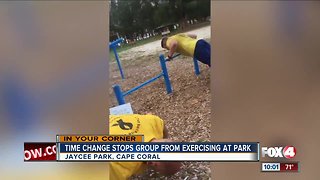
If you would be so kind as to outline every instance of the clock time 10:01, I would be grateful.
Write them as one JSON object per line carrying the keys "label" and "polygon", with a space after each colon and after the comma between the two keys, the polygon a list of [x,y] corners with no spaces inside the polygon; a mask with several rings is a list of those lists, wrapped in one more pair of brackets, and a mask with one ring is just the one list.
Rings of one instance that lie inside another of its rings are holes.
{"label": "clock time 10:01", "polygon": [[265,172],[271,171],[269,172],[275,172],[280,171],[280,163],[262,163],[261,170]]}

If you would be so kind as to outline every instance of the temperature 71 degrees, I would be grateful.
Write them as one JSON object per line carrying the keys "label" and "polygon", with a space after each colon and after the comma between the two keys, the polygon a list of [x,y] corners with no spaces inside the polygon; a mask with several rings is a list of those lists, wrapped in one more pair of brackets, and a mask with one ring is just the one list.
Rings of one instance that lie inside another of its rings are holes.
{"label": "temperature 71 degrees", "polygon": [[285,164],[286,170],[291,170],[294,166],[294,164]]}

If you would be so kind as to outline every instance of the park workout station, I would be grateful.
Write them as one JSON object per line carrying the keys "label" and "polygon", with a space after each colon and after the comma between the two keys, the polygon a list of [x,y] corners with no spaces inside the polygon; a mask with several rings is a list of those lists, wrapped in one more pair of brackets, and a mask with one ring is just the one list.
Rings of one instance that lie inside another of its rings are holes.
{"label": "park workout station", "polygon": [[[172,93],[172,88],[171,83],[169,77],[168,70],[167,72],[166,62],[169,60],[165,58],[163,54],[162,54],[159,56],[161,68],[162,72],[158,75],[133,88],[125,92],[122,91],[120,85],[117,84],[113,86],[113,89],[117,100],[119,105],[127,104],[124,97],[128,95],[153,82],[162,77],[164,78],[164,81],[167,93],[168,94]],[[194,68],[196,76],[197,75],[201,74],[200,73],[198,62],[196,59],[193,59],[194,63]],[[172,59],[177,57],[181,55],[179,54],[177,54],[173,56]]]}
{"label": "park workout station", "polygon": [[[210,0],[170,1],[142,1],[112,0],[110,4],[109,61],[109,80],[111,87],[107,90],[110,98],[109,111],[109,133],[114,135],[123,134],[127,135],[144,134],[143,145],[137,144],[136,149],[153,152],[158,142],[160,150],[167,151],[177,151],[179,147],[169,143],[174,142],[204,142],[209,141],[210,133],[209,127],[210,119],[210,47],[211,31],[210,4]],[[110,164],[110,179],[166,179],[209,179],[209,164],[205,162],[197,163],[190,162],[186,167],[182,163],[164,161],[168,156],[154,158],[122,153],[123,157],[118,158],[127,161],[137,158],[134,163],[114,162]],[[185,150],[191,150],[194,146],[185,146]],[[167,39],[164,47],[163,38]],[[179,158],[174,154],[175,158]]]}

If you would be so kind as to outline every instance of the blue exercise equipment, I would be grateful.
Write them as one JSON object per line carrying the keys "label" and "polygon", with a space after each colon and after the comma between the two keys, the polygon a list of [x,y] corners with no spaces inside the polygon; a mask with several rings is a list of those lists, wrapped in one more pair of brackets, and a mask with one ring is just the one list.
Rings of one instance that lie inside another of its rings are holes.
{"label": "blue exercise equipment", "polygon": [[113,50],[117,63],[121,76],[122,79],[126,78],[124,76],[124,75],[121,64],[118,54],[116,50],[116,49],[119,45],[121,43],[125,40],[121,38],[119,39],[118,39],[110,43],[109,44],[109,48],[111,48]]}
{"label": "blue exercise equipment", "polygon": [[[120,85],[116,84],[113,87],[114,92],[119,105],[121,105],[126,104],[125,97],[126,96],[136,91],[149,84],[162,77],[164,78],[165,85],[167,93],[168,94],[172,93],[172,88],[171,83],[169,77],[168,70],[167,72],[166,62],[170,60],[170,59],[167,58],[166,59],[162,53],[159,57],[162,71],[160,74],[150,79],[131,89],[125,92],[122,91]],[[201,74],[200,73],[198,62],[196,59],[192,59],[194,60],[194,66],[195,74],[197,75]],[[173,59],[181,55],[182,54],[175,54],[171,59]]]}

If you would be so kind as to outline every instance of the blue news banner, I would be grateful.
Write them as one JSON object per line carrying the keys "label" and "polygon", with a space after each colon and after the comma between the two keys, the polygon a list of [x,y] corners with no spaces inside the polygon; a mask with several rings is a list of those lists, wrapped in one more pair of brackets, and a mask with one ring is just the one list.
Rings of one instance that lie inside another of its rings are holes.
{"label": "blue news banner", "polygon": [[61,143],[57,143],[57,160],[60,161],[250,161],[255,162],[259,161],[259,143],[254,143],[250,142],[246,143],[239,142],[233,143],[219,143],[209,142],[203,143],[195,142],[175,143],[177,142],[167,143],[146,143],[142,142],[136,143],[94,143]]}

